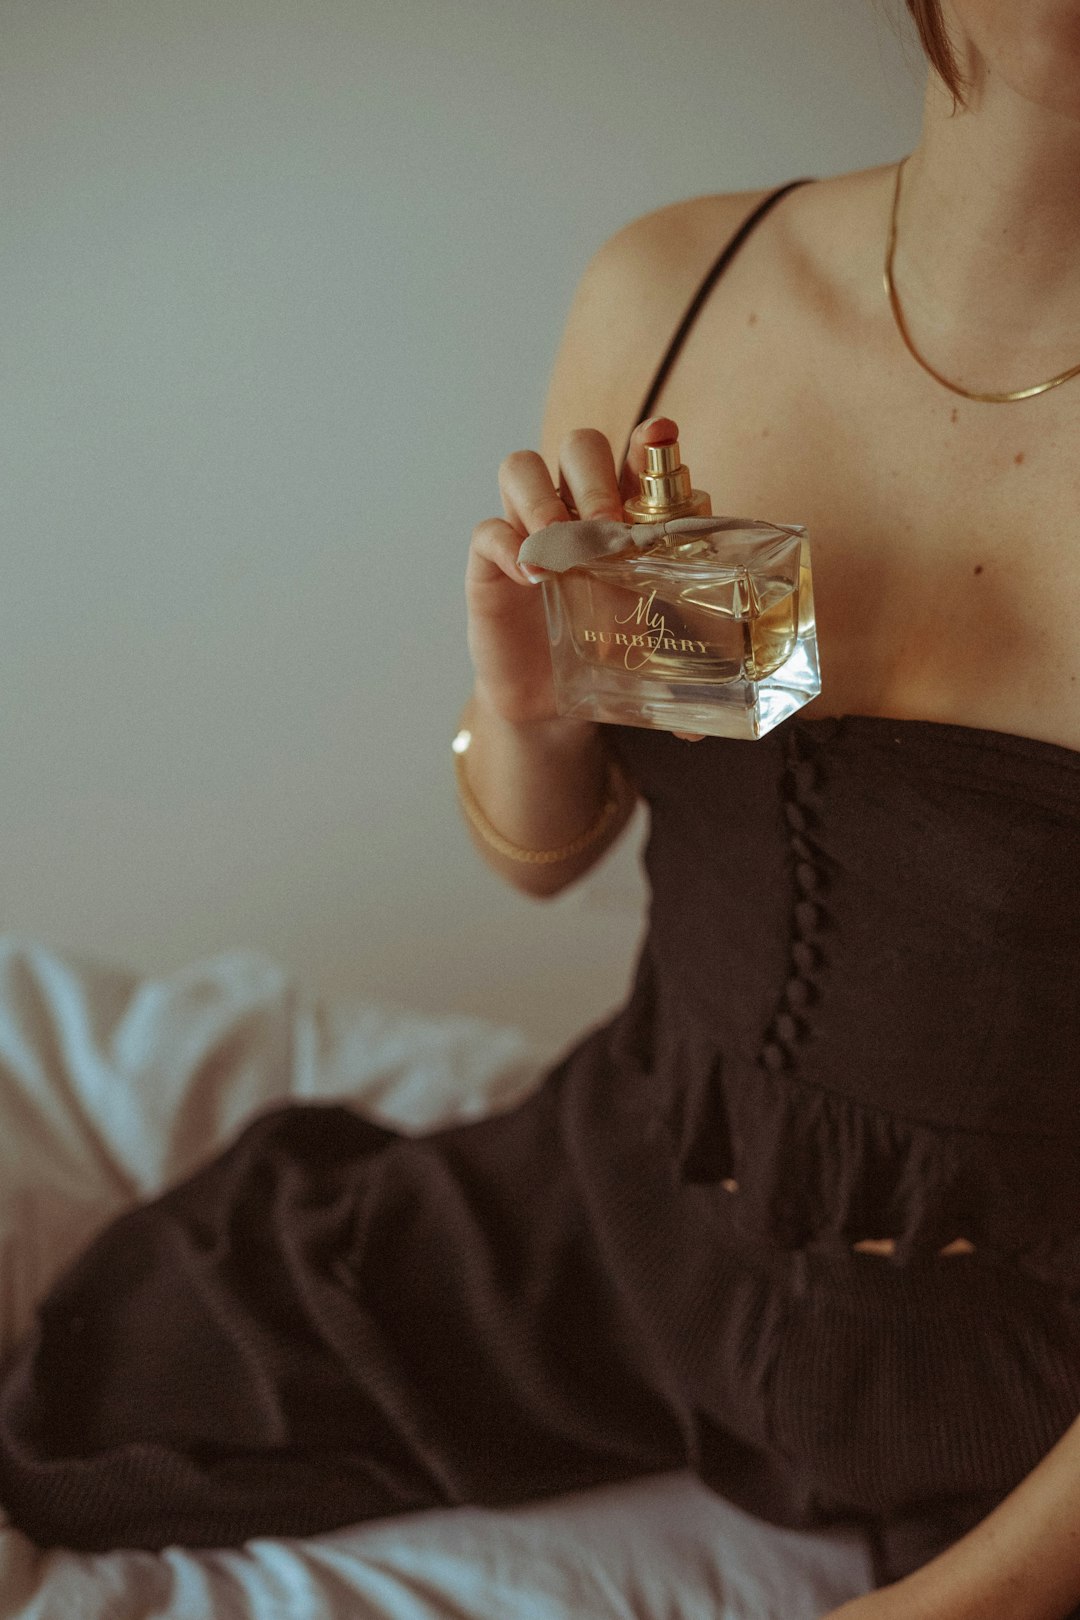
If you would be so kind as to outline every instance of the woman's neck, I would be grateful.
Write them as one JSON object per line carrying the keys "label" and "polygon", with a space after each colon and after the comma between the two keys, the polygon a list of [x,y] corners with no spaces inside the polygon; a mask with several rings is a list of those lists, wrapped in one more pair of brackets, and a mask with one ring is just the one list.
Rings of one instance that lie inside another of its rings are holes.
{"label": "woman's neck", "polygon": [[951,98],[933,74],[928,81],[921,138],[902,171],[893,274],[912,337],[941,370],[972,388],[1000,389],[1025,385],[1080,360],[1080,109],[1052,109],[1022,97],[997,78],[981,77],[971,92],[972,108],[950,116]]}

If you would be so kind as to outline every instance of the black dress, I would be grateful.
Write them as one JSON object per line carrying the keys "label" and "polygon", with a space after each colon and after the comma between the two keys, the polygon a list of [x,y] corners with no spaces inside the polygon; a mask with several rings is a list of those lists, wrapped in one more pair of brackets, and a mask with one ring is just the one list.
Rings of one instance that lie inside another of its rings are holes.
{"label": "black dress", "polygon": [[[181,1184],[114,1221],[55,1285],[0,1382],[0,1502],[38,1543],[90,1550],[236,1544],[251,1536],[308,1534],[379,1516],[449,1504],[502,1505],[685,1465],[739,1506],[788,1527],[860,1522],[873,1538],[879,1582],[915,1569],[978,1521],[1041,1460],[1080,1409],[1080,752],[1011,735],[934,722],[795,717],[756,743],[610,727],[604,733],[649,804],[650,923],[626,1007],[575,1045],[523,1104],[497,1117],[415,1138],[387,1131],[342,1105],[289,1104],[260,1114],[222,1154]],[[853,1251],[865,1238],[894,1238],[892,1257]],[[941,1255],[960,1236],[974,1251]]]}

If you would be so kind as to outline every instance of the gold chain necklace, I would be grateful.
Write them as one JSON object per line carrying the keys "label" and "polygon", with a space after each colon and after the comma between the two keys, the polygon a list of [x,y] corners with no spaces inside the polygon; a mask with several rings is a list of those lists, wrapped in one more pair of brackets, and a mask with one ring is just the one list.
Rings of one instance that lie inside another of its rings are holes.
{"label": "gold chain necklace", "polygon": [[948,380],[927,363],[916,350],[906,329],[892,278],[892,264],[895,246],[897,209],[900,190],[901,173],[907,161],[906,157],[897,166],[889,234],[884,271],[884,284],[898,329],[907,348],[924,370],[952,392],[977,401],[1000,403],[1022,400],[1046,392],[1080,373],[1080,363],[1040,384],[1008,392],[978,392],[966,389]]}

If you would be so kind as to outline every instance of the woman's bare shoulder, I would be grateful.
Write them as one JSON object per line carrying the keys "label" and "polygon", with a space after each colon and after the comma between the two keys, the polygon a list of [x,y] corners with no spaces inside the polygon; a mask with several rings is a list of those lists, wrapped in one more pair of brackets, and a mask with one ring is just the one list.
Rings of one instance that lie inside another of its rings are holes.
{"label": "woman's bare shoulder", "polygon": [[589,259],[575,292],[550,381],[543,436],[544,454],[551,463],[564,431],[586,423],[602,428],[613,444],[635,425],[628,419],[644,393],[668,341],[711,263],[755,206],[775,187],[747,191],[705,195],[677,201],[631,219],[605,240]]}
{"label": "woman's bare shoulder", "polygon": [[[600,427],[614,443],[630,433],[634,408],[641,402],[668,343],[710,266],[756,207],[778,187],[774,186],[702,195],[670,203],[631,219],[597,247],[579,280],[551,378],[543,437],[546,457],[553,457],[562,432],[585,422]],[[818,311],[839,307],[850,323],[852,282],[866,267],[857,256],[876,255],[892,165],[817,178],[789,195],[770,222],[775,273],[806,304]],[[878,286],[873,274],[861,276],[867,286]]]}
{"label": "woman's bare shoulder", "polygon": [[[685,304],[714,260],[758,205],[783,186],[783,182],[766,187],[698,196],[666,205],[634,218],[610,236],[596,252],[586,274],[619,287],[633,300],[634,292],[654,310],[658,297]],[[797,187],[770,222],[770,233],[780,250],[801,270],[834,257],[837,243],[849,254],[853,238],[872,240],[876,247],[882,198],[896,168],[892,163],[824,177],[792,176],[792,180],[813,179],[815,184]]]}
{"label": "woman's bare shoulder", "polygon": [[605,241],[593,256],[587,271],[598,278],[614,280],[648,300],[651,308],[657,293],[677,303],[684,295],[691,296],[706,270],[743,221],[774,187],[766,187],[744,191],[703,195],[670,203],[630,220]]}
{"label": "woman's bare shoulder", "polygon": [[718,226],[736,223],[776,187],[764,186],[744,190],[704,194],[674,201],[632,219],[609,238],[605,246],[616,244],[630,245],[636,240],[655,238],[658,245],[673,238],[689,241],[706,241],[712,239]]}

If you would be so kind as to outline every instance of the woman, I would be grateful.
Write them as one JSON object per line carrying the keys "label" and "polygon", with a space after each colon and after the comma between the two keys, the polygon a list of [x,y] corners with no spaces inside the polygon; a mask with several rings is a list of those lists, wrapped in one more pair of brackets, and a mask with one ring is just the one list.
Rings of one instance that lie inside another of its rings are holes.
{"label": "woman", "polygon": [[[98,1549],[303,1533],[448,1501],[505,1503],[685,1464],[748,1510],[785,1525],[863,1524],[875,1545],[878,1586],[832,1619],[1059,1620],[1080,1606],[1080,1104],[1075,1053],[1080,1042],[1080,557],[1072,534],[1080,399],[1080,0],[909,0],[932,58],[920,144],[905,162],[766,193],[698,197],[633,222],[600,249],[583,278],[554,371],[542,450],[509,456],[499,472],[505,514],[475,529],[466,576],[474,671],[459,780],[478,850],[512,884],[536,897],[561,892],[601,856],[641,793],[650,804],[651,925],[627,1007],[568,1054],[525,1105],[497,1118],[408,1141],[336,1108],[283,1108],[260,1118],[207,1170],[111,1227],[49,1297],[40,1334],[8,1371],[0,1396],[0,1499],[37,1540]],[[573,722],[555,715],[541,601],[515,564],[523,536],[571,514],[619,516],[652,443],[677,424],[717,508],[806,523],[812,538],[825,689],[809,710],[753,744]],[[723,244],[720,276],[656,374],[663,347]],[[643,393],[642,417],[620,470],[613,454]],[[881,283],[891,221],[895,311]]]}
{"label": "woman", "polygon": [[[787,1043],[765,1040],[757,1057],[777,1064],[776,1096],[725,1101],[744,1135],[740,1178],[711,1108],[691,1123],[701,1183],[749,1202],[745,1230],[825,1265],[824,1227],[879,1263],[901,1259],[876,1301],[866,1261],[817,1277],[819,1311],[781,1315],[775,1342],[801,1336],[800,1353],[754,1347],[764,1434],[808,1465],[807,1498],[841,1478],[870,1511],[883,1501],[854,1454],[910,1482],[906,1505],[874,1524],[881,1575],[908,1576],[843,1613],[1061,1617],[1080,1601],[1080,1422],[1080,1338],[1063,1298],[1080,1283],[1073,1177],[1080,1113],[1075,1046],[1080,985],[1080,557],[1073,532],[1080,407],[1080,4],[1063,0],[1016,8],[1004,0],[909,1],[931,60],[920,143],[906,161],[783,192],[754,220],[765,193],[697,198],[636,221],[603,246],[581,284],[554,372],[541,457],[511,455],[499,472],[505,516],[475,531],[468,578],[476,688],[468,708],[467,795],[504,838],[526,849],[563,845],[593,825],[598,835],[567,860],[534,865],[476,841],[496,870],[530,894],[555,894],[588,868],[622,821],[598,817],[610,750],[652,803],[655,956],[678,959],[690,1003],[710,1005],[696,969],[702,957],[732,973],[730,941],[708,939],[695,964],[677,923],[702,931],[724,900],[701,835],[691,844],[672,799],[697,800],[718,861],[734,815],[719,770],[747,791],[746,745],[720,745],[698,766],[679,759],[664,739],[555,718],[539,609],[514,564],[522,536],[568,516],[617,517],[643,466],[643,445],[674,433],[671,419],[639,424],[620,474],[611,451],[655,361],[657,330],[675,330],[714,245],[754,222],[640,414],[662,407],[692,445],[694,483],[719,495],[717,509],[805,521],[813,538],[816,600],[825,684],[787,781],[810,764],[825,777],[816,832],[800,853],[833,937],[793,942],[826,963],[788,981],[797,1002],[819,992],[819,1018],[787,1006]],[[1034,941],[1007,899],[1038,846],[1063,887]],[[973,1268],[1011,1255],[1041,1281],[1029,1298],[989,1291],[976,1306]],[[878,878],[880,934],[848,878],[875,861],[905,863],[894,884]],[[1054,962],[1037,1006],[1021,1011],[1024,945]],[[768,1005],[746,1018],[721,1008],[730,1046],[769,1023]],[[779,1384],[821,1411],[822,1433],[779,1407]],[[760,860],[752,868],[723,928],[754,915]],[[1007,837],[1023,827],[1023,858],[989,861],[993,826]],[[994,1343],[993,1319],[1016,1311],[1025,1345]],[[723,1477],[718,1486],[773,1517],[778,1506]],[[695,899],[671,869],[681,853],[707,895]],[[807,1522],[790,1479],[781,1494],[785,1522]],[[892,306],[881,270],[893,219]],[[1000,1409],[1023,1405],[1028,1447]],[[861,1308],[880,1317],[855,1327],[852,1295],[865,1286]],[[971,807],[991,794],[1005,813],[996,821]],[[940,1313],[937,1287],[955,1290],[955,1316]],[[896,717],[840,723],[827,745],[828,716]],[[770,974],[737,986],[742,1008]],[[917,892],[930,882],[951,890],[930,905]],[[894,777],[877,756],[893,747],[903,763]],[[779,1185],[754,1187],[771,1155]],[[927,1287],[901,1300],[905,1270]],[[805,840],[808,807],[787,801]],[[946,935],[936,957],[918,932]],[[829,1432],[848,1425],[848,1455]],[[833,1354],[833,1377],[809,1368]],[[847,1098],[877,1110],[873,1126]],[[827,1309],[851,1315],[826,1329]]]}

